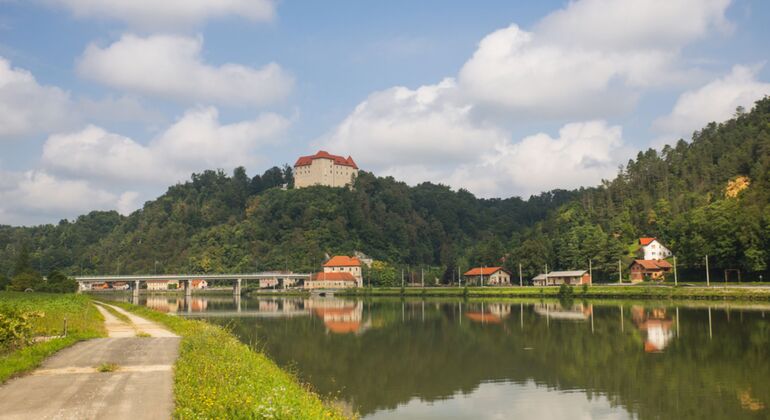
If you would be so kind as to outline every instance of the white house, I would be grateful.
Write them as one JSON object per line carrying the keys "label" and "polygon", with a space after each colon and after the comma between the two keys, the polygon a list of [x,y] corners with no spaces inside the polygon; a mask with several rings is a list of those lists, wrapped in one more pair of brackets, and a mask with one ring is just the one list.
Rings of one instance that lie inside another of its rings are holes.
{"label": "white house", "polygon": [[672,252],[662,244],[655,238],[649,237],[643,237],[639,239],[640,249],[644,260],[662,260],[672,256]]}

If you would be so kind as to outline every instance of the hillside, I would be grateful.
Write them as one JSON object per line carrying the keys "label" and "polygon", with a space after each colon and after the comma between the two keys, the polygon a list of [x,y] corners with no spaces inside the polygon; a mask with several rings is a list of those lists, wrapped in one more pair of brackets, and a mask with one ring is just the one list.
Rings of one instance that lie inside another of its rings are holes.
{"label": "hillside", "polygon": [[618,258],[630,259],[629,248],[640,235],[657,236],[677,254],[683,270],[700,268],[707,253],[715,269],[738,268],[755,274],[767,270],[770,232],[770,99],[764,98],[748,113],[741,112],[723,124],[709,124],[688,142],[682,140],[658,152],[650,148],[625,165],[616,178],[596,187],[572,191],[556,190],[528,198],[481,199],[464,190],[454,191],[444,186],[427,183],[412,187],[392,179],[361,173],[353,190],[318,187],[293,190],[291,168],[274,168],[250,179],[241,167],[230,176],[220,171],[207,171],[173,187],[126,218],[113,212],[93,212],[70,222],[27,228],[0,226],[0,273],[12,273],[14,257],[24,248],[29,250],[33,266],[43,272],[58,268],[70,273],[226,272],[276,269],[315,270],[326,254],[361,251],[394,265],[432,266],[438,275],[445,271],[447,280],[456,266],[501,262],[513,269],[522,263],[527,274],[533,274],[546,264],[556,268],[583,268],[591,258],[600,278],[610,279],[616,272]]}

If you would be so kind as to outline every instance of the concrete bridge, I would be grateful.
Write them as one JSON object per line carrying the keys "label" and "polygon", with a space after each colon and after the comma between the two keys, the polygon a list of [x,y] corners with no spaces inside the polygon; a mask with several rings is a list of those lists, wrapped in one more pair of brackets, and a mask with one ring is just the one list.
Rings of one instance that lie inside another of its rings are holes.
{"label": "concrete bridge", "polygon": [[204,280],[233,281],[233,294],[240,296],[242,287],[248,280],[275,280],[280,288],[285,288],[285,280],[294,280],[302,282],[310,279],[310,274],[300,273],[288,273],[262,272],[264,273],[224,274],[175,274],[153,275],[128,275],[82,276],[76,276],[75,279],[78,283],[80,291],[86,290],[90,290],[92,285],[96,283],[105,283],[109,284],[120,283],[125,283],[130,284],[134,294],[138,294],[142,282],[155,281],[178,281],[182,286],[187,296],[192,295],[192,280]]}

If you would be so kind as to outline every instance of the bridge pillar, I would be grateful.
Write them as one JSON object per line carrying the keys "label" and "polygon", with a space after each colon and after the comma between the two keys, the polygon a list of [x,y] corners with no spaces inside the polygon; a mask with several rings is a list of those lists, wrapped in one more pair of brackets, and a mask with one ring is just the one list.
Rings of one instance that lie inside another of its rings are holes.
{"label": "bridge pillar", "polygon": [[140,287],[140,282],[141,281],[137,280],[133,282],[135,283],[134,284],[132,292],[133,292],[134,304],[138,304],[139,293]]}
{"label": "bridge pillar", "polygon": [[235,283],[234,285],[233,294],[237,296],[239,296],[241,295],[241,291],[242,279],[238,278]]}
{"label": "bridge pillar", "polygon": [[236,307],[236,310],[239,314],[241,311],[241,298],[240,294],[235,295],[234,293],[234,303]]}
{"label": "bridge pillar", "polygon": [[185,290],[185,296],[187,297],[191,297],[192,293],[192,289],[191,280],[187,279],[189,280],[184,280],[183,282]]}

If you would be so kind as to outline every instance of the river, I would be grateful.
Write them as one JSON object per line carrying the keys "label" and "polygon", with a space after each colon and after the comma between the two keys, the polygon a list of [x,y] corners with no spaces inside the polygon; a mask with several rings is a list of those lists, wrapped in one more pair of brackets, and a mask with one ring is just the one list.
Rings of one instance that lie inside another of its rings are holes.
{"label": "river", "polygon": [[240,298],[194,295],[187,303],[183,297],[141,296],[139,304],[227,326],[244,342],[258,347],[325,397],[334,398],[348,410],[358,412],[364,419],[499,419],[506,418],[709,419],[770,418],[770,305],[763,303],[682,303],[647,301],[581,301],[422,299]]}

